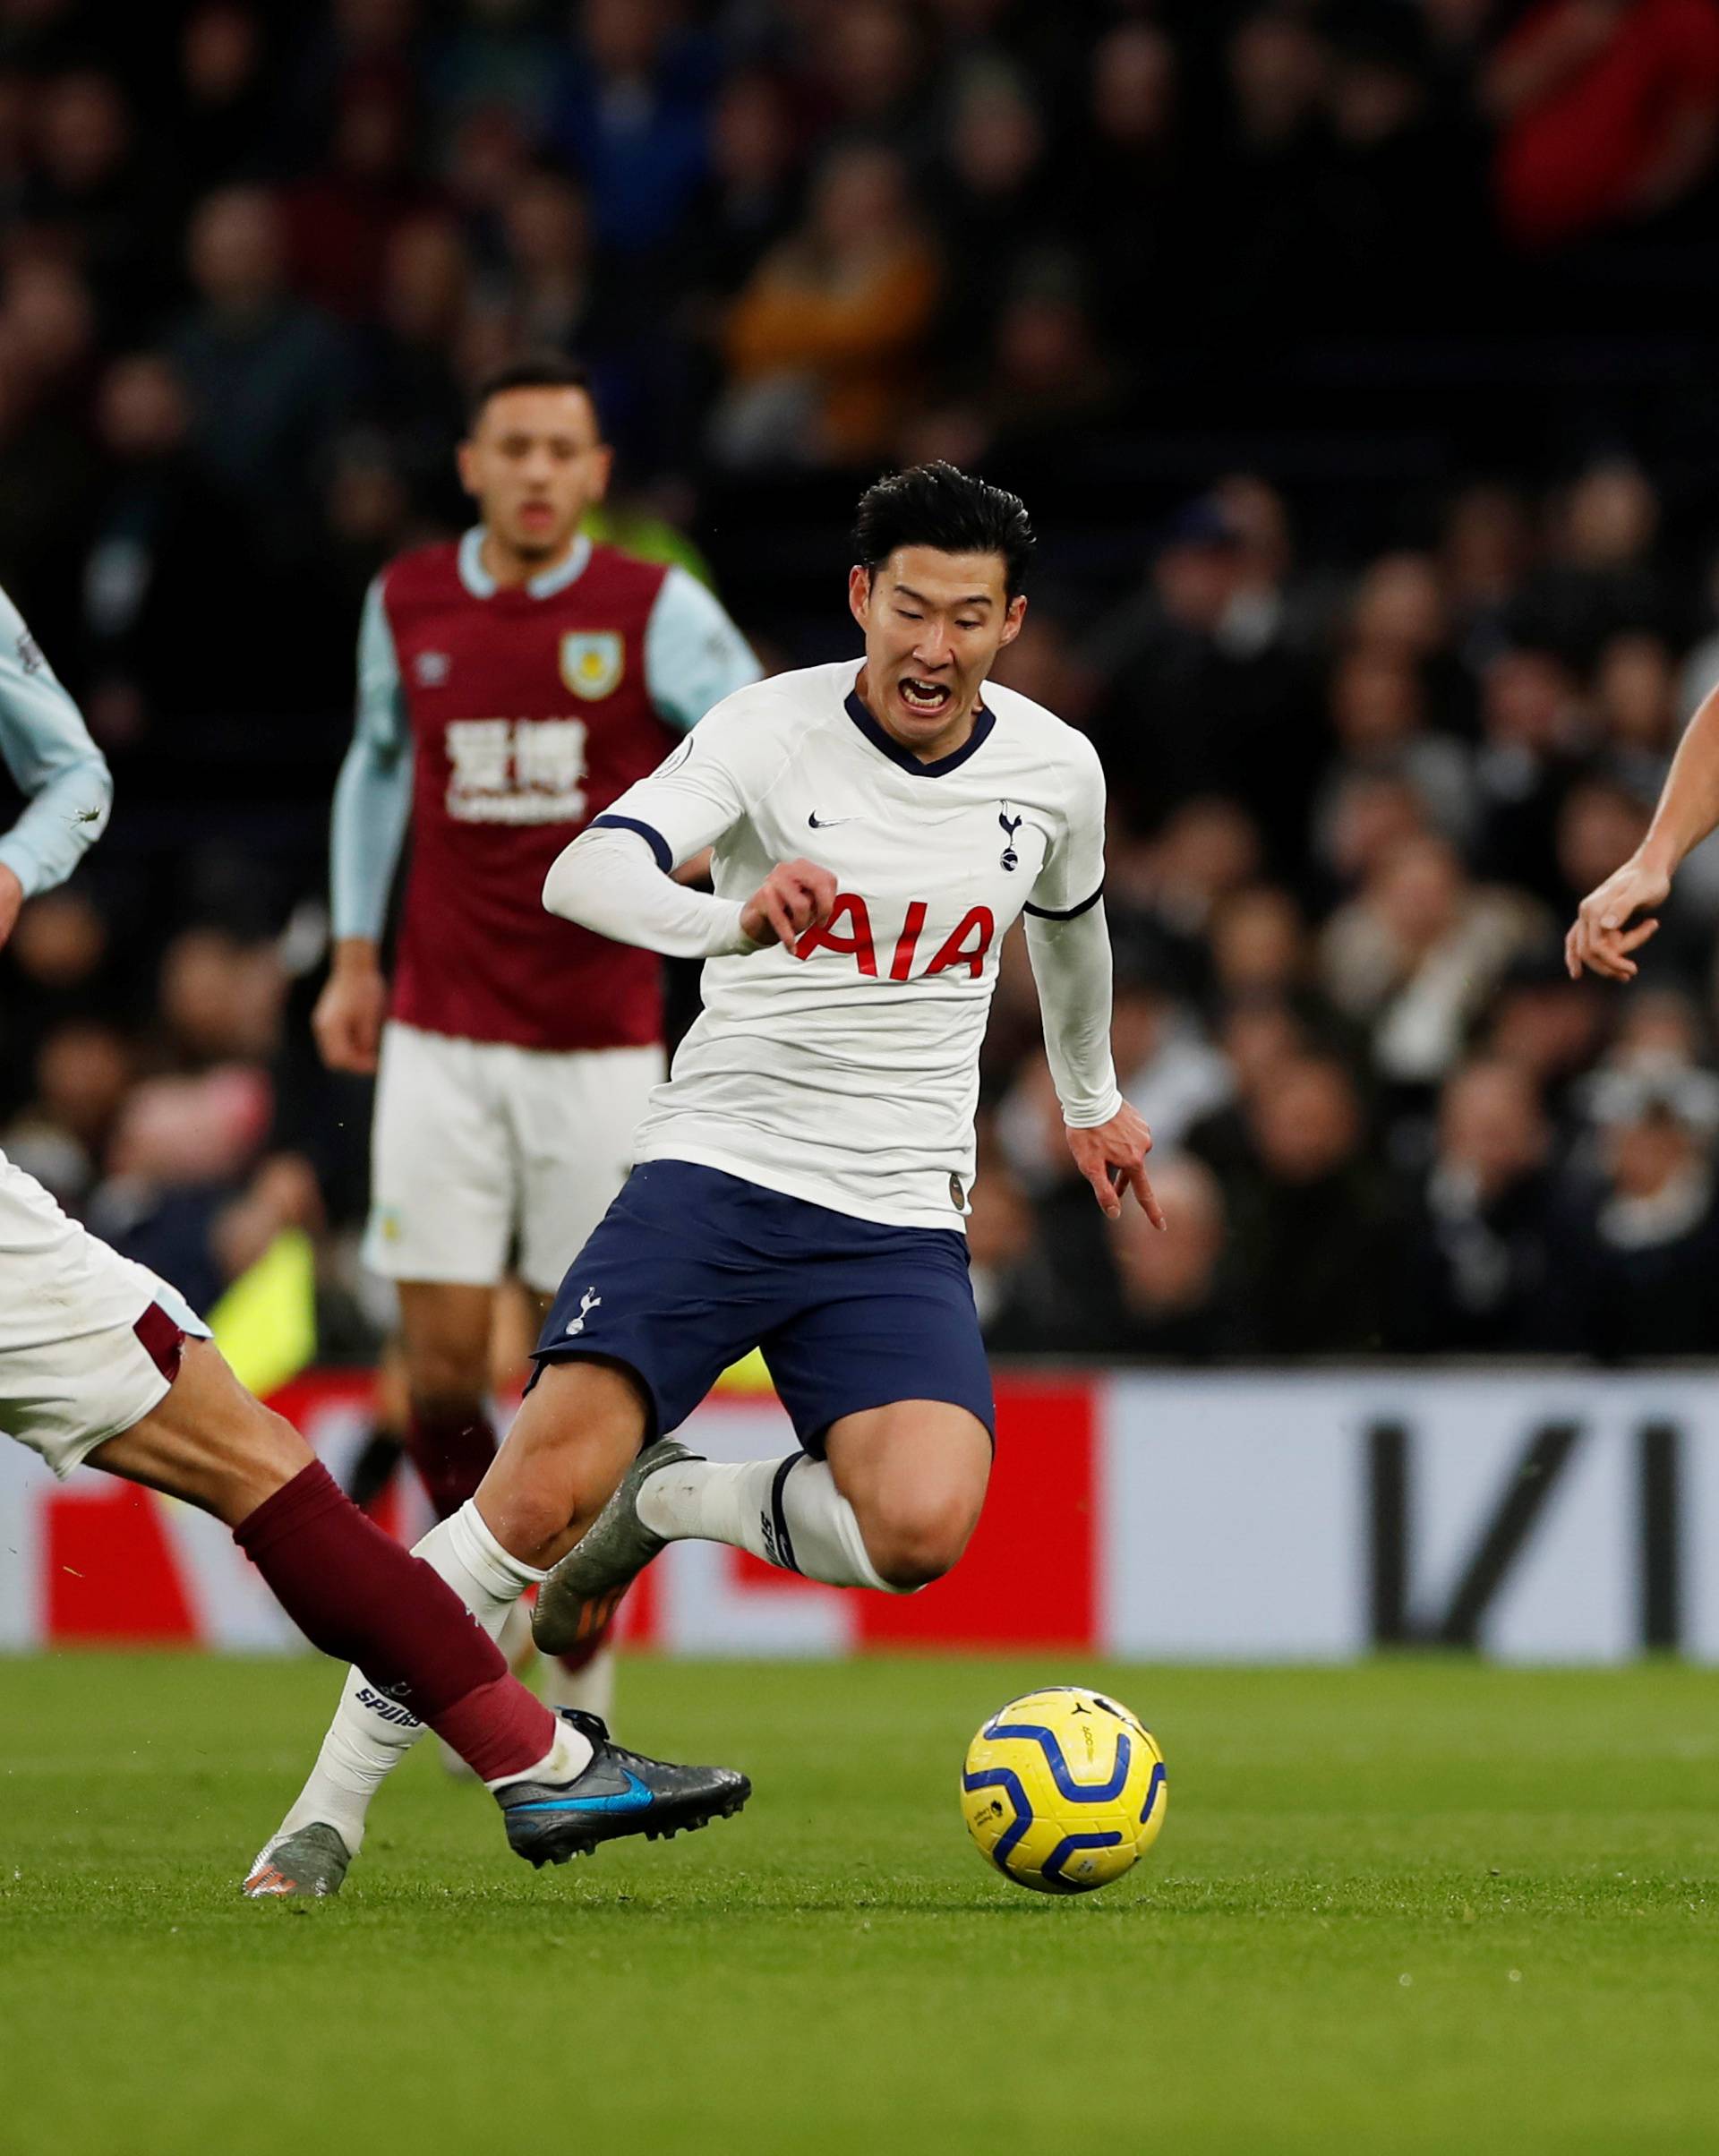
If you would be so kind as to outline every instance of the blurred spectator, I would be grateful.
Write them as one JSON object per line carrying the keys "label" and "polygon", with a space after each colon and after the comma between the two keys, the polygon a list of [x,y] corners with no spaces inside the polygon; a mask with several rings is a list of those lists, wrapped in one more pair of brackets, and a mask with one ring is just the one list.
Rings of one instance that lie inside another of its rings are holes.
{"label": "blurred spectator", "polygon": [[1339,874],[1333,825],[1346,785],[1354,777],[1376,775],[1400,779],[1419,799],[1429,824],[1460,846],[1472,836],[1475,805],[1470,759],[1459,743],[1428,728],[1421,679],[1409,664],[1364,645],[1342,658],[1333,674],[1330,694],[1330,723],[1339,753],[1328,769],[1313,812],[1314,842],[1325,867]]}
{"label": "blurred spectator", "polygon": [[679,28],[679,12],[665,0],[584,0],[577,13],[579,43],[561,73],[550,113],[550,134],[559,151],[589,187],[597,232],[603,244],[623,256],[638,256],[666,244],[696,198],[706,168],[706,116],[711,87],[709,69],[697,42]]}
{"label": "blurred spectator", "polygon": [[1129,1202],[1111,1233],[1109,1246],[1118,1284],[1116,1324],[1108,1338],[1090,1338],[1086,1345],[1108,1353],[1192,1364],[1206,1363],[1245,1351],[1248,1343],[1243,1318],[1225,1275],[1226,1216],[1222,1189],[1211,1170],[1193,1155],[1172,1155],[1151,1161],[1152,1186],[1172,1228],[1160,1234],[1140,1208]]}
{"label": "blurred spectator", "polygon": [[234,691],[230,649],[218,626],[242,600],[251,535],[235,533],[218,494],[200,475],[187,448],[191,419],[184,382],[171,362],[159,354],[141,353],[115,362],[101,383],[95,416],[108,462],[108,486],[93,525],[81,580],[87,716],[98,739],[115,758],[127,792],[150,787],[150,774],[133,754],[153,732],[164,694],[175,713],[201,714],[229,706]]}
{"label": "blurred spectator", "polygon": [[1451,616],[1454,637],[1468,669],[1480,670],[1503,647],[1533,557],[1534,533],[1526,503],[1512,489],[1484,482],[1461,489],[1447,508],[1441,541],[1440,570]]}
{"label": "blurred spectator", "polygon": [[971,1281],[981,1327],[988,1343],[1003,1355],[1077,1350],[1091,1343],[1092,1311],[1077,1283],[1058,1273],[1044,1247],[1031,1203],[1002,1159],[986,1161],[974,1185],[967,1231]]}
{"label": "blurred spectator", "polygon": [[124,1036],[113,1026],[94,1019],[67,1022],[47,1035],[36,1057],[36,1091],[13,1121],[4,1126],[4,1145],[9,1158],[47,1184],[63,1204],[77,1208],[89,1192],[133,1076],[132,1056]]}
{"label": "blurred spectator", "polygon": [[1398,1085],[1435,1084],[1457,1057],[1469,1025],[1513,959],[1551,931],[1552,922],[1538,907],[1516,892],[1471,885],[1449,843],[1428,834],[1399,845],[1384,857],[1359,895],[1333,914],[1321,936],[1321,969],[1325,992],[1338,1009],[1370,1030],[1373,1060],[1380,1075]]}
{"label": "blurred spectator", "polygon": [[321,168],[286,192],[283,205],[286,243],[296,289],[313,304],[345,321],[363,320],[371,313],[390,243],[402,227],[432,212],[439,202],[414,169],[409,114],[397,96],[369,87],[348,95],[338,114],[329,157]]}
{"label": "blurred spectator", "polygon": [[302,559],[314,548],[314,480],[346,406],[350,385],[346,351],[325,319],[292,295],[288,282],[281,220],[274,198],[261,189],[232,188],[215,193],[200,207],[190,228],[189,265],[201,300],[174,334],[171,349],[192,397],[191,447],[204,474],[247,524],[250,535],[281,562]]}
{"label": "blurred spectator", "polygon": [[266,73],[267,48],[262,24],[255,9],[236,0],[210,0],[188,13],[180,33],[178,96],[172,125],[173,158],[184,206],[217,187],[238,179],[261,177],[268,163],[273,110]]}
{"label": "blurred spectator", "polygon": [[1540,0],[1500,46],[1483,75],[1482,96],[1501,128],[1495,178],[1501,213],[1510,235],[1526,245],[1550,246],[1659,214],[1682,200],[1708,168],[1719,134],[1719,11],[1706,0]]}
{"label": "blurred spectator", "polygon": [[102,312],[108,334],[126,338],[144,327],[169,276],[172,204],[159,183],[159,166],[138,144],[134,118],[122,86],[110,75],[90,68],[63,74],[44,87],[37,116],[38,175],[25,203],[27,216],[38,231],[53,235],[64,258],[79,266]]}
{"label": "blurred spectator", "polygon": [[1619,632],[1601,650],[1594,678],[1594,715],[1606,770],[1624,791],[1643,805],[1651,807],[1660,793],[1680,730],[1675,670],[1664,639],[1646,632]]}
{"label": "blurred spectator", "polygon": [[1556,860],[1556,826],[1562,798],[1580,766],[1586,732],[1574,677],[1565,663],[1550,650],[1518,646],[1500,653],[1485,667],[1481,679],[1482,740],[1475,768],[1480,815],[1477,857],[1483,872],[1514,880],[1552,902],[1563,896]]}
{"label": "blurred spectator", "polygon": [[1106,326],[1113,334],[1134,336],[1150,349],[1173,337],[1192,269],[1177,181],[1182,175],[1177,141],[1179,69],[1175,46],[1164,30],[1143,21],[1120,23],[1101,38],[1092,51],[1088,111],[1081,126],[1069,183],[1071,214],[1085,240],[1089,259],[1105,265],[1099,299]]}
{"label": "blurred spectator", "polygon": [[1607,638],[1624,629],[1663,628],[1671,608],[1653,552],[1660,519],[1660,506],[1654,487],[1637,464],[1614,458],[1596,464],[1582,474],[1553,507],[1545,558],[1527,581],[1519,610],[1530,635],[1578,665],[1590,664]]}
{"label": "blurred spectator", "polygon": [[1393,1329],[1394,1344],[1411,1352],[1521,1350],[1541,1344],[1541,1310],[1551,1257],[1551,1131],[1532,1081],[1518,1065],[1476,1060],[1453,1072],[1441,1091],[1434,1160],[1414,1194],[1398,1272],[1398,1310]]}
{"label": "blurred spectator", "polygon": [[1083,654],[1083,665],[1100,685],[1092,720],[1093,735],[1108,763],[1111,786],[1134,821],[1149,827],[1172,808],[1197,794],[1223,794],[1245,805],[1281,858],[1293,860],[1303,830],[1309,785],[1306,683],[1286,642],[1282,610],[1262,602],[1256,555],[1230,509],[1215,495],[1188,505],[1171,523],[1153,560],[1149,588],[1101,622]]}
{"label": "blurred spectator", "polygon": [[1047,131],[1041,111],[1018,75],[1004,66],[971,69],[959,81],[943,154],[936,201],[939,231],[947,272],[942,295],[938,335],[941,355],[961,382],[970,375],[969,359],[975,342],[990,343],[999,305],[1014,281],[1019,261],[1055,245],[1059,222],[1048,182]]}
{"label": "blurred spectator", "polygon": [[1549,1330],[1554,1345],[1604,1359],[1711,1353],[1719,1332],[1719,1207],[1715,1207],[1712,1150],[1719,1108],[1706,1074],[1673,1069],[1617,1074],[1594,1099],[1599,1170],[1590,1185],[1571,1187],[1556,1225],[1558,1260],[1548,1288]]}
{"label": "blurred spectator", "polygon": [[721,90],[712,117],[706,186],[688,227],[687,273],[698,301],[693,328],[706,336],[715,329],[708,307],[734,296],[768,252],[787,235],[798,207],[798,142],[794,119],[783,85],[770,73],[750,69],[731,77]]}
{"label": "blurred spectator", "polygon": [[1344,1065],[1331,1057],[1307,1054],[1280,1065],[1245,1100],[1243,1119],[1247,1151],[1229,1169],[1227,1194],[1238,1293],[1252,1351],[1269,1356],[1366,1352],[1381,1346],[1390,1278],[1390,1232],[1382,1188],[1368,1159],[1366,1124],[1354,1082]]}
{"label": "blurred spectator", "polygon": [[724,335],[731,385],[714,423],[715,447],[724,458],[740,466],[812,460],[853,465],[878,453],[888,440],[929,323],[937,287],[936,260],[909,200],[907,175],[900,159],[880,148],[856,146],[834,152],[817,175],[808,217],[797,232],[767,256],[734,304]]}

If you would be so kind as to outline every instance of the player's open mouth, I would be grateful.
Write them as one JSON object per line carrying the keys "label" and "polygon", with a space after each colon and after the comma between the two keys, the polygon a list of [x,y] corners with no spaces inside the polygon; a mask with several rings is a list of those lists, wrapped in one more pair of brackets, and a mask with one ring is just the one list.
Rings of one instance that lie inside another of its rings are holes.
{"label": "player's open mouth", "polygon": [[909,710],[923,715],[933,715],[942,711],[951,699],[952,690],[945,686],[905,677],[898,685],[898,694]]}

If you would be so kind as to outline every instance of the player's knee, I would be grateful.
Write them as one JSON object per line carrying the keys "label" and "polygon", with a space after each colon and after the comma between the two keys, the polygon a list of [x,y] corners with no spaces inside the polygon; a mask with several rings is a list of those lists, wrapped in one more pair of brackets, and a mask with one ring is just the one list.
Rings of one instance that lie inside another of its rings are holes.
{"label": "player's knee", "polygon": [[880,1578],[897,1591],[911,1591],[940,1578],[956,1564],[971,1537],[975,1519],[972,1508],[962,1496],[954,1495],[935,1502],[920,1500],[903,1506],[880,1505],[862,1525],[868,1555]]}

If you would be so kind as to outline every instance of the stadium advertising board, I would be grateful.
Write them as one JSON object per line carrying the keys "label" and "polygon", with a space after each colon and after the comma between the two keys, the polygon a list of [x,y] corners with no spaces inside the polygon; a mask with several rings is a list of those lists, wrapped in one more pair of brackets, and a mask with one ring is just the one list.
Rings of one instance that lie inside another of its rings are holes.
{"label": "stadium advertising board", "polygon": [[[1381,1372],[1331,1373],[1015,1375],[999,1382],[999,1454],[990,1502],[968,1557],[949,1578],[911,1598],[844,1593],[788,1577],[723,1546],[675,1544],[643,1578],[627,1607],[627,1637],[671,1654],[816,1657],[881,1647],[1090,1650],[1142,1659],[1339,1660],[1401,1643],[1469,1647],[1513,1662],[1617,1662],[1655,1648],[1719,1663],[1719,1387],[1706,1374]],[[187,1509],[81,1471],[62,1488],[21,1448],[0,1450],[0,1647],[158,1642],[244,1651],[289,1651],[300,1642],[223,1528]],[[298,1381],[279,1400],[339,1473],[368,1431],[368,1381],[332,1373]],[[757,1397],[714,1399],[689,1425],[692,1442],[730,1459],[780,1454],[791,1441],[776,1403]],[[414,1539],[430,1518],[408,1476],[385,1500],[387,1525]]]}

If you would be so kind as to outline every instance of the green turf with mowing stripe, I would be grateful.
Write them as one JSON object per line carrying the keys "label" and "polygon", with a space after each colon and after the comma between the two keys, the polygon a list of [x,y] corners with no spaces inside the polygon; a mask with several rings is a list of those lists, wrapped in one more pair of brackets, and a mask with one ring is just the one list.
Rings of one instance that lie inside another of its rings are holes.
{"label": "green turf with mowing stripe", "polygon": [[[1443,1661],[1315,1672],[1156,1670],[1024,1662],[880,1660],[844,1665],[629,1664],[623,1733],[643,1748],[745,1767],[757,1792],[742,1818],[667,1845],[622,1844],[543,1876],[510,1858],[487,1797],[447,1781],[425,1747],[384,1794],[342,1901],[315,1910],[242,1904],[235,1881],[295,1787],[336,1692],[327,1664],[74,1656],[0,1664],[0,2148],[6,2155],[511,2152],[591,2156],[918,2156],[919,2151],[1243,2156],[1705,2152],[1719,2145],[1719,1674],[1655,1666],[1607,1673],[1500,1672]],[[1030,1896],[984,1868],[961,1830],[954,1790],[964,1741],[985,1715],[1029,1685],[1073,1675],[1116,1691],[1157,1729],[1170,1760],[1170,1817],[1157,1850],[1121,1886],[1076,1902]]]}

